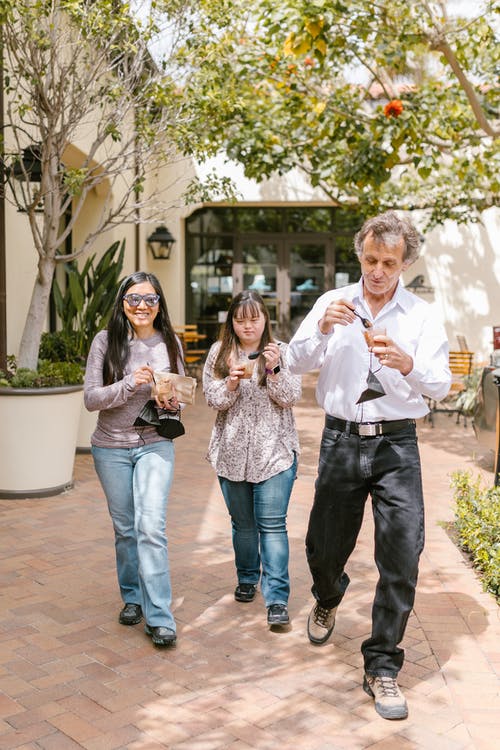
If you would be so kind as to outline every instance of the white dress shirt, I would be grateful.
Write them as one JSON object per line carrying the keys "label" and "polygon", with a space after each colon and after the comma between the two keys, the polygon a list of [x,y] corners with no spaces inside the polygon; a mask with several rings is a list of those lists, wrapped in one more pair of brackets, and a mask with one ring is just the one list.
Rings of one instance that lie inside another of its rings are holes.
{"label": "white dress shirt", "polygon": [[[439,401],[449,393],[451,374],[448,365],[448,343],[445,331],[432,306],[404,288],[399,281],[394,295],[374,319],[363,295],[363,285],[361,280],[356,284],[329,291],[322,295],[305,318],[290,342],[287,352],[287,359],[291,372],[299,374],[320,369],[316,392],[317,401],[329,415],[350,421],[367,422],[423,417],[429,410],[423,395]],[[318,324],[329,304],[337,298],[352,301],[357,311],[376,325],[384,326],[389,338],[413,358],[413,370],[404,377],[398,370],[381,365],[376,356],[371,355],[371,366],[387,395],[361,404],[355,404],[365,388],[370,364],[370,353],[363,334],[364,328],[359,318],[347,326],[335,325],[332,334],[322,334]]]}

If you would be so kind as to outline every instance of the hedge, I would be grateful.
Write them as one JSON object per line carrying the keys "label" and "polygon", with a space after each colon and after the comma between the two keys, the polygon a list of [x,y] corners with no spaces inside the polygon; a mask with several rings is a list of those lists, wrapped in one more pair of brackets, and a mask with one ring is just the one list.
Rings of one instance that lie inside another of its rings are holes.
{"label": "hedge", "polygon": [[452,485],[455,491],[455,525],[460,546],[470,555],[473,566],[479,571],[484,589],[490,592],[500,600],[500,487],[485,488],[480,477],[473,480],[469,472],[457,472],[452,475]]}

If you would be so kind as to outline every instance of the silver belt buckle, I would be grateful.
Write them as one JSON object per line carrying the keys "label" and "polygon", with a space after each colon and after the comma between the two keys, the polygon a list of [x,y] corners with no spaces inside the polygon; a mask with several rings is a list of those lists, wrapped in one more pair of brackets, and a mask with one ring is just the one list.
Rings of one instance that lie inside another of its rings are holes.
{"label": "silver belt buckle", "polygon": [[382,433],[381,426],[380,424],[361,424],[361,422],[358,426],[358,434],[361,436],[374,436],[378,435]]}

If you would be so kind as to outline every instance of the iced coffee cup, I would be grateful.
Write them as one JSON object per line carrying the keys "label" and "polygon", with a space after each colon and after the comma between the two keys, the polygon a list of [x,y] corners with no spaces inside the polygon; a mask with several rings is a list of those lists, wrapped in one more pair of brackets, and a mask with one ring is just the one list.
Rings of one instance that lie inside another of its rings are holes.
{"label": "iced coffee cup", "polygon": [[372,327],[363,331],[363,334],[365,338],[368,348],[371,349],[379,343],[374,341],[375,336],[386,335],[386,328],[379,326],[372,326]]}
{"label": "iced coffee cup", "polygon": [[253,360],[249,360],[247,356],[243,356],[238,359],[237,365],[244,368],[244,372],[243,379],[250,379],[252,376],[255,363]]}

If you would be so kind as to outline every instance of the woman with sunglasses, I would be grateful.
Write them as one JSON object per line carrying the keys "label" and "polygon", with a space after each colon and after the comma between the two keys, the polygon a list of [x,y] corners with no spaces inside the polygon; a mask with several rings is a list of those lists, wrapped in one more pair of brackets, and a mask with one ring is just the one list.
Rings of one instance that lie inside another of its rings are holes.
{"label": "woman with sunglasses", "polygon": [[[91,411],[99,410],[97,425],[91,439],[91,447],[95,468],[105,494],[114,529],[117,575],[123,606],[119,614],[119,622],[123,625],[135,625],[145,618],[145,631],[157,647],[173,646],[176,640],[176,626],[171,610],[171,587],[165,526],[167,503],[174,472],[174,446],[172,441],[160,436],[154,427],[135,427],[134,422],[151,395],[154,370],[164,370],[184,374],[182,347],[173,330],[161,286],[154,274],[135,272],[123,281],[118,291],[107,329],[98,333],[92,343],[87,362],[84,390],[85,407]],[[175,412],[180,406],[174,395],[166,404],[157,396],[157,405]]]}
{"label": "woman with sunglasses", "polygon": [[279,344],[273,339],[268,311],[261,296],[255,291],[244,291],[235,296],[229,308],[220,341],[211,346],[203,372],[203,388],[208,405],[218,411],[208,450],[208,459],[216,472],[231,520],[237,582],[234,595],[237,602],[251,602],[255,597],[259,580],[267,612],[267,623],[271,626],[286,626],[289,621],[288,604],[290,585],[288,566],[289,550],[286,522],[288,505],[296,474],[299,445],[292,408],[301,396],[301,378],[290,373],[285,362],[286,344]]}

